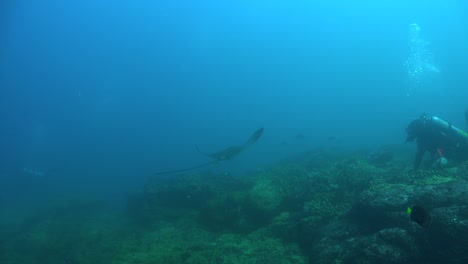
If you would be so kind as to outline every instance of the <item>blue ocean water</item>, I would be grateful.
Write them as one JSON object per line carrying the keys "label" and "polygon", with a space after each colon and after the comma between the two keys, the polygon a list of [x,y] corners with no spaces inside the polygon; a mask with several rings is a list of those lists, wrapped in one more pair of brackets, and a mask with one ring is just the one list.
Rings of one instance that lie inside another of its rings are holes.
{"label": "blue ocean water", "polygon": [[[239,174],[260,168],[277,160],[330,143],[330,139],[344,149],[374,149],[387,144],[401,144],[405,138],[404,129],[409,122],[423,113],[435,114],[464,129],[463,111],[468,104],[467,78],[465,68],[468,57],[467,2],[459,1],[196,1],[51,1],[2,1],[0,8],[0,191],[0,206],[13,208],[59,197],[94,196],[120,200],[157,172],[195,166],[210,160],[196,151],[196,145],[204,151],[213,152],[234,144],[242,144],[258,127],[265,127],[264,135],[256,145],[232,161],[221,162],[206,169],[218,172]],[[409,74],[406,62],[415,54],[410,28],[415,23],[420,29],[417,38],[424,44],[412,61],[417,60],[416,72],[423,71],[416,84]]]}

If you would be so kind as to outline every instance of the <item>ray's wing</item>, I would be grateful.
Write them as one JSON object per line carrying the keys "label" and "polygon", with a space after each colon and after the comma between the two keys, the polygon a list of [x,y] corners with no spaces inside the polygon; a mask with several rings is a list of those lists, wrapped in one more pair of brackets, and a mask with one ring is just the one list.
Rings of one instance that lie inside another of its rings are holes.
{"label": "ray's wing", "polygon": [[242,146],[231,146],[229,147],[224,149],[218,152],[212,153],[205,153],[198,150],[200,153],[204,155],[219,161],[228,160],[232,159],[244,150],[244,147]]}
{"label": "ray's wing", "polygon": [[156,175],[160,175],[165,174],[181,172],[197,169],[220,161],[229,160],[237,156],[247,148],[254,143],[260,138],[263,133],[263,127],[254,132],[245,144],[241,146],[231,146],[218,152],[214,153],[210,153],[202,152],[196,145],[196,150],[203,155],[207,156],[213,159],[212,161],[198,165],[193,167],[175,170],[156,173]]}
{"label": "ray's wing", "polygon": [[253,144],[254,143],[262,136],[264,130],[265,129],[261,128],[259,129],[253,133],[246,143],[245,143],[244,147],[246,148]]}

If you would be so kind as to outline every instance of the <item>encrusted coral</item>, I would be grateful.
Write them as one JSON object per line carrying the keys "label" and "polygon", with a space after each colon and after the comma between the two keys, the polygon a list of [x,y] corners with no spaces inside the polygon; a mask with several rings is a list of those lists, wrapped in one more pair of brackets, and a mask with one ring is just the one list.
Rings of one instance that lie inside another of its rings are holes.
{"label": "encrusted coral", "polygon": [[[468,198],[468,163],[444,170],[407,171],[410,167],[391,161],[376,165],[367,161],[366,155],[359,154],[337,159],[327,159],[318,152],[304,158],[286,162],[240,177],[227,174],[220,175],[207,173],[187,174],[155,179],[138,192],[131,195],[125,212],[107,211],[93,203],[74,203],[39,212],[22,223],[7,231],[6,223],[0,224],[0,252],[0,262],[10,264],[60,263],[145,264],[161,263],[176,264],[191,264],[212,263],[216,264],[261,263],[298,264],[309,263],[462,263],[456,261],[468,258],[464,250],[468,245],[464,239],[468,234],[468,208],[465,203]],[[428,209],[433,217],[429,233],[410,220],[405,208],[415,203]]]}

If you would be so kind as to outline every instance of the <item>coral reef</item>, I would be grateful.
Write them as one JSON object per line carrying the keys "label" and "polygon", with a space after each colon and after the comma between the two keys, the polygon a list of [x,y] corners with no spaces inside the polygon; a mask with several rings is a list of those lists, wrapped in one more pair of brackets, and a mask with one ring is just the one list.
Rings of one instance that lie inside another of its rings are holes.
{"label": "coral reef", "polygon": [[[50,263],[79,263],[142,264],[163,263],[174,264],[185,263],[194,264],[203,263],[226,264],[249,263],[350,263],[464,263],[468,258],[466,238],[468,234],[468,207],[465,202],[468,198],[468,163],[444,170],[407,172],[411,165],[388,155],[382,157],[360,153],[345,156],[331,154],[328,149],[321,157],[318,152],[282,162],[242,177],[226,174],[198,173],[156,178],[147,183],[141,191],[130,195],[124,212],[110,211],[95,201],[73,202],[37,212],[12,228],[4,221],[0,223],[0,262],[9,264]],[[428,228],[421,228],[409,218],[406,208],[415,204],[425,207],[430,212],[432,221]]]}

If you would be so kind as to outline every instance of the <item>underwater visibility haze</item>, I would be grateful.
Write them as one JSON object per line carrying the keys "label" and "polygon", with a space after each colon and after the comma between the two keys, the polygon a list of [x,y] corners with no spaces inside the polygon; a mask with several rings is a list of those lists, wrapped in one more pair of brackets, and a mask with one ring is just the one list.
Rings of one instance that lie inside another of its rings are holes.
{"label": "underwater visibility haze", "polygon": [[[439,230],[437,234],[454,235],[442,226],[440,218],[454,214],[442,200],[423,200],[430,185],[435,192],[455,188],[451,195],[456,204],[465,194],[455,186],[466,186],[462,174],[468,166],[459,165],[437,172],[423,170],[418,177],[408,173],[413,163],[415,144],[405,144],[405,127],[424,113],[440,117],[464,131],[468,129],[463,113],[468,106],[468,81],[465,71],[468,58],[468,3],[460,0],[438,1],[303,1],[243,1],[186,0],[164,1],[62,1],[6,0],[0,6],[0,263],[261,263],[396,263],[429,263],[433,260],[463,263],[468,256],[450,247],[435,251],[420,240],[436,238],[426,230]],[[367,248],[367,256],[351,253],[353,235],[361,237],[358,247]],[[371,222],[365,231],[353,220],[357,212]],[[341,250],[325,250],[339,237]],[[468,227],[462,215],[457,215],[457,228]],[[179,252],[172,255],[158,255],[162,248]],[[266,253],[277,252],[272,258],[280,262],[271,262]],[[384,238],[398,237],[396,246]],[[68,231],[71,226],[78,226],[75,233]],[[399,201],[384,199],[403,196]],[[375,242],[378,237],[389,243]]]}

